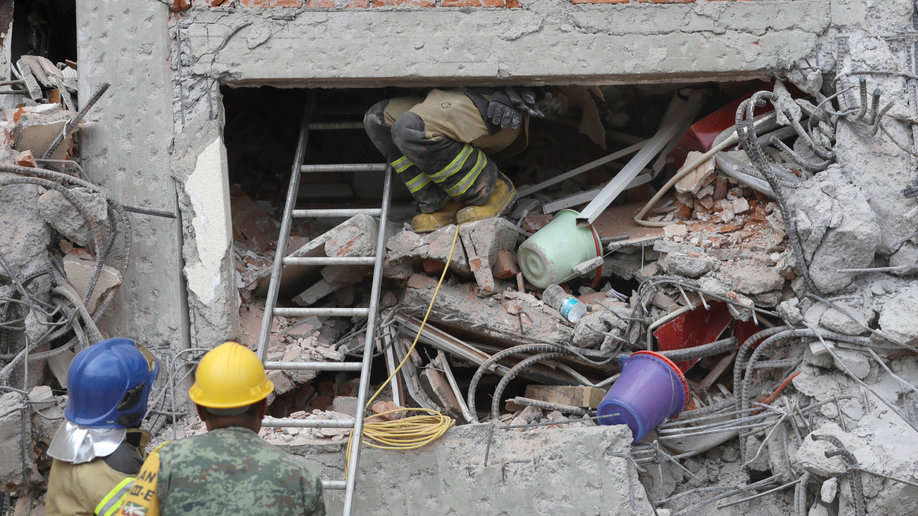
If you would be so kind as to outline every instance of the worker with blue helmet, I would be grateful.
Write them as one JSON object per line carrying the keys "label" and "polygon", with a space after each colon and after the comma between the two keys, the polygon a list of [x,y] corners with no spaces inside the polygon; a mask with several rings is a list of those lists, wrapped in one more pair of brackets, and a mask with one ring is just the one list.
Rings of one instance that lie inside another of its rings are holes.
{"label": "worker with blue helmet", "polygon": [[67,383],[69,399],[65,412],[66,419],[56,433],[47,453],[53,460],[48,487],[46,515],[89,515],[112,516],[129,490],[146,457],[145,448],[150,439],[150,433],[139,428],[146,413],[149,394],[158,372],[158,362],[149,351],[127,338],[112,338],[93,345],[77,354],[68,368]]}

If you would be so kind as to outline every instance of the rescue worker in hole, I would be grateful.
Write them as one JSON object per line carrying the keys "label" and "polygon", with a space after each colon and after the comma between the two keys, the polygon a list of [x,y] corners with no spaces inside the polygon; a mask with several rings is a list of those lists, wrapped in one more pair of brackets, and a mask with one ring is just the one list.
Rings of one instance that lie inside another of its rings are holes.
{"label": "rescue worker in hole", "polygon": [[536,106],[535,90],[510,88],[496,89],[475,88],[466,90],[431,90],[425,98],[411,96],[384,100],[371,107],[365,115],[364,124],[370,138],[406,185],[419,206],[421,213],[411,221],[416,232],[428,232],[456,223],[461,224],[498,216],[513,202],[516,191],[511,181],[498,168],[494,159],[505,159],[523,150],[527,146],[529,116],[543,116]]}
{"label": "rescue worker in hole", "polygon": [[209,433],[163,444],[150,454],[120,512],[124,516],[155,516],[160,515],[209,516],[293,515],[324,516],[325,510],[321,482],[295,459],[277,447],[261,440],[257,435],[267,408],[266,399],[274,388],[256,354],[241,344],[227,342],[206,353],[197,368],[195,382],[188,395],[197,406],[197,412]]}
{"label": "rescue worker in hole", "polygon": [[158,372],[158,362],[150,352],[126,338],[113,338],[98,343],[78,353],[69,366],[67,377],[69,399],[65,412],[66,420],[55,434],[48,451],[53,460],[47,492],[46,512],[48,516],[71,515],[86,515],[113,516],[119,508],[146,456],[144,450],[151,437],[149,432],[139,428],[147,409],[148,396]]}

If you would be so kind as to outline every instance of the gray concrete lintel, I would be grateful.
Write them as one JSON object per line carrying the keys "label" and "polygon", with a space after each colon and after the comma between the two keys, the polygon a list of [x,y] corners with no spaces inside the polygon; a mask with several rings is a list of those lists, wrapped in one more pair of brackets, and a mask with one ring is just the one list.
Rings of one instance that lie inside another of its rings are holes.
{"label": "gray concrete lintel", "polygon": [[339,87],[416,86],[423,83],[490,84],[505,82],[540,84],[588,83],[609,84],[755,78],[807,55],[830,23],[830,8],[822,1],[806,1],[708,2],[673,5],[645,4],[579,6],[558,2],[517,10],[421,10],[417,11],[363,10],[329,11],[308,9],[278,16],[278,12],[242,10],[190,11],[180,31],[192,54],[189,75],[217,78],[223,83],[238,86],[265,84],[303,87],[334,84]]}

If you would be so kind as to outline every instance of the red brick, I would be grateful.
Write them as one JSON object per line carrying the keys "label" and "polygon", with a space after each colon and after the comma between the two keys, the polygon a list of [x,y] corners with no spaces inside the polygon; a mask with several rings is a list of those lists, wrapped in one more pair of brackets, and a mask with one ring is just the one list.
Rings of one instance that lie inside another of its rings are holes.
{"label": "red brick", "polygon": [[[402,409],[403,408],[390,401],[377,401],[371,406],[371,410],[376,414]],[[401,419],[405,414],[405,412],[397,412],[375,418],[374,421]]]}
{"label": "red brick", "polygon": [[330,396],[322,395],[315,398],[311,401],[311,405],[315,408],[323,411],[328,409],[332,404],[333,400]]}
{"label": "red brick", "polygon": [[431,7],[435,7],[435,0],[373,0],[373,7],[397,6],[408,7],[421,7],[426,8]]}
{"label": "red brick", "polygon": [[25,151],[21,152],[17,155],[16,160],[17,164],[21,166],[27,167],[38,168],[34,156],[30,150]]}
{"label": "red brick", "polygon": [[610,4],[621,3],[628,3],[630,0],[572,0],[572,3],[576,4],[591,3],[606,3]]}
{"label": "red brick", "polygon": [[[306,0],[306,8],[335,8],[335,0]],[[369,8],[369,0],[349,0],[347,6],[349,8]]]}
{"label": "red brick", "polygon": [[495,263],[492,269],[493,275],[495,278],[502,279],[507,279],[513,277],[520,272],[517,265],[517,259],[511,251],[507,250],[499,250]]}
{"label": "red brick", "polygon": [[521,6],[518,0],[506,0],[506,7],[509,8],[521,8]]}
{"label": "red brick", "polygon": [[302,7],[302,0],[240,0],[239,4],[241,7],[252,8],[271,8],[275,7],[294,8],[298,8]]}
{"label": "red brick", "polygon": [[445,264],[439,261],[432,259],[427,258],[423,260],[423,267],[425,271],[428,275],[441,274],[445,265]]}
{"label": "red brick", "polygon": [[225,5],[230,7],[232,3],[231,0],[191,0],[192,5],[196,7],[217,7]]}
{"label": "red brick", "polygon": [[171,11],[178,12],[186,10],[191,7],[191,0],[170,0],[169,7]]}
{"label": "red brick", "polygon": [[505,7],[505,4],[504,0],[441,0],[441,7]]}

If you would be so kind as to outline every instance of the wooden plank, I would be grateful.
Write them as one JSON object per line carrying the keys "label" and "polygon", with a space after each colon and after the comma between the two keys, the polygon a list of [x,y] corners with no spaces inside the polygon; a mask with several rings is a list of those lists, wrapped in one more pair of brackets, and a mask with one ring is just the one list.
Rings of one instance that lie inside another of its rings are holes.
{"label": "wooden plank", "polygon": [[455,419],[464,419],[461,407],[457,398],[444,374],[440,371],[431,363],[419,375],[419,380],[422,387],[428,395],[432,399],[439,405],[444,408],[447,414]]}
{"label": "wooden plank", "polygon": [[600,388],[580,386],[560,386],[538,385],[529,385],[526,389],[526,398],[557,404],[586,408],[597,408],[605,395],[606,391]]}

